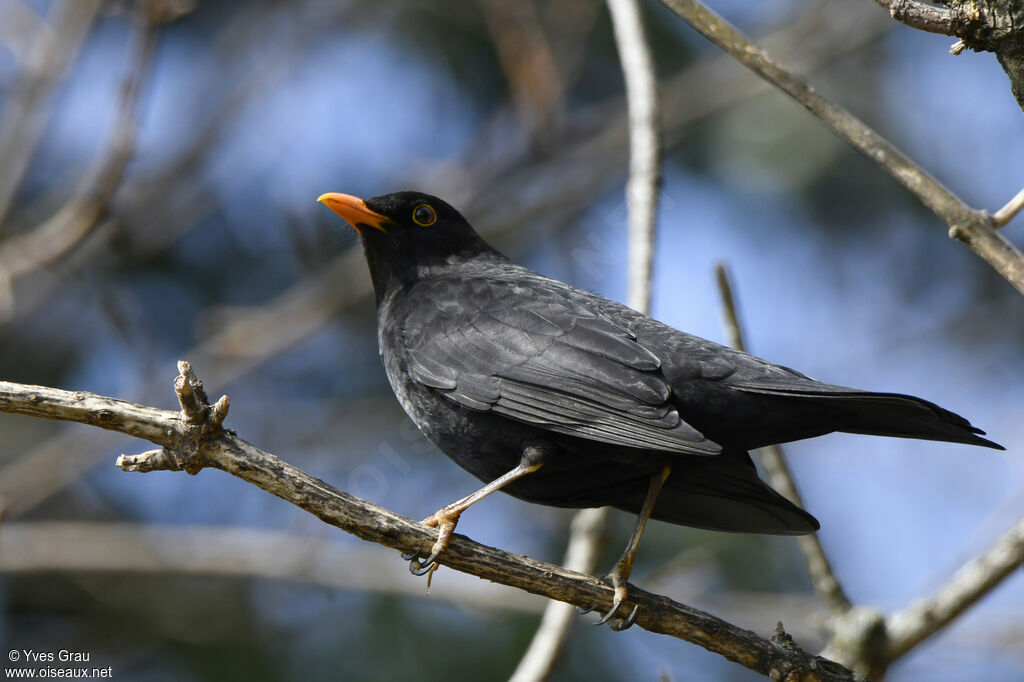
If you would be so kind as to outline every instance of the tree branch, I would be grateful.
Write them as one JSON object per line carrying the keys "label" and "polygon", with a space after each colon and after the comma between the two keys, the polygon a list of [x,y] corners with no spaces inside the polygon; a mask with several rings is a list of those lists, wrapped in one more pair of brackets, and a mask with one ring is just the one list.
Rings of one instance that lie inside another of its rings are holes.
{"label": "tree branch", "polygon": [[886,630],[888,634],[888,643],[885,655],[888,661],[895,660],[924,640],[943,628],[1024,564],[1024,518],[1021,518],[995,541],[988,550],[970,560],[956,572],[947,584],[930,597],[893,614],[886,619]]}
{"label": "tree branch", "polygon": [[102,4],[101,0],[62,0],[53,5],[48,16],[48,21],[41,24],[32,40],[25,62],[18,78],[5,101],[0,123],[0,189],[0,233],[13,199],[47,122],[46,110],[61,77],[79,49]]}
{"label": "tree branch", "polygon": [[958,22],[957,14],[951,8],[930,5],[914,0],[875,0],[876,3],[888,10],[893,19],[912,27],[929,32],[955,36]]}
{"label": "tree branch", "polygon": [[1009,223],[1024,207],[1024,189],[1022,189],[1005,205],[994,214],[991,219],[994,227],[998,229]]}
{"label": "tree branch", "polygon": [[[815,592],[833,617],[841,616],[850,610],[852,605],[834,572],[817,534],[796,536],[801,553],[805,559]],[[780,493],[799,506],[804,506],[781,446],[772,445],[758,450],[759,458],[772,484]],[[725,264],[719,263],[716,267],[716,277],[723,306],[730,345],[739,350],[747,351],[728,270]]]}
{"label": "tree branch", "polygon": [[627,191],[629,214],[628,306],[647,314],[650,309],[653,249],[659,188],[661,179],[656,82],[652,57],[644,32],[637,0],[607,0],[613,23],[615,37],[626,86],[630,137],[630,169]]}
{"label": "tree branch", "polygon": [[940,0],[944,6],[929,5],[915,0],[874,0],[878,4],[888,9],[893,18],[909,26],[925,31],[955,36],[961,39],[949,50],[956,56],[968,47],[977,51],[989,51],[994,53],[1010,80],[1012,91],[1020,107],[1024,110],[1024,4],[1017,0]]}
{"label": "tree branch", "polygon": [[[212,406],[204,404],[202,386],[187,362],[181,362],[174,386],[183,410],[178,412],[156,409],[94,394],[0,381],[0,411],[88,424],[150,440],[162,448],[138,455],[118,457],[118,464],[124,471],[183,470],[193,474],[207,467],[219,469],[251,483],[360,538],[406,552],[426,553],[435,541],[436,532],[420,524],[348,494],[255,447],[219,426],[228,406],[226,396]],[[630,601],[640,606],[636,624],[652,632],[670,635],[694,643],[774,679],[809,680],[858,680],[862,678],[833,662],[805,653],[782,636],[768,640],[703,612],[631,586]],[[477,543],[456,534],[439,562],[451,568],[538,595],[584,607],[610,608],[613,592],[609,584],[595,578]]]}
{"label": "tree branch", "polygon": [[990,217],[985,212],[971,208],[880,135],[857,118],[816,91],[803,80],[780,66],[741,33],[696,0],[660,0],[663,4],[712,42],[744,65],[791,97],[828,127],[838,136],[873,161],[910,191],[949,226],[950,236],[964,242],[1024,295],[1024,255],[994,230]]}

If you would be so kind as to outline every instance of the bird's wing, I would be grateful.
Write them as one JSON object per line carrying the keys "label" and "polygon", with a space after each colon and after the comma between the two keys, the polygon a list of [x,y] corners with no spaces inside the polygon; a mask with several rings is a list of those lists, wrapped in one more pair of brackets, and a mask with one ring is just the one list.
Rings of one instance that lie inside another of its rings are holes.
{"label": "bird's wing", "polygon": [[639,344],[627,329],[610,321],[567,289],[553,288],[546,279],[539,287],[529,283],[475,279],[459,280],[452,278],[418,283],[416,301],[405,313],[402,327],[411,378],[440,392],[445,397],[472,410],[489,411],[551,431],[616,445],[702,455],[718,454],[720,446],[683,421],[670,400],[671,388],[660,371],[660,358]]}

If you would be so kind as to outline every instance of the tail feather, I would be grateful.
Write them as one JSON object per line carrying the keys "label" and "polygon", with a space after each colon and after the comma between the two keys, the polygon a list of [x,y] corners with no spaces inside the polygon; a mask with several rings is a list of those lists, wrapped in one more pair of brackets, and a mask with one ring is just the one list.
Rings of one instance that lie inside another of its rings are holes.
{"label": "tail feather", "polygon": [[[687,526],[719,531],[788,535],[808,534],[817,531],[820,525],[814,517],[779,494],[760,479],[748,454],[744,452],[727,451],[716,457],[701,458],[691,466],[680,466],[673,469],[660,494],[653,510],[652,518]],[[628,511],[638,511],[641,499],[636,504],[616,505]]]}
{"label": "tail feather", "polygon": [[852,433],[963,443],[1004,450],[1003,446],[981,437],[986,432],[974,426],[965,418],[928,401],[906,394],[868,392],[813,382],[809,384],[789,385],[745,385],[738,388],[746,392],[804,400],[812,400],[821,405],[831,405],[836,409],[838,424],[834,430]]}
{"label": "tail feather", "polygon": [[855,417],[850,425],[842,430],[847,432],[963,443],[1003,450],[1002,446],[981,436],[986,433],[961,416],[930,402],[912,396],[897,394],[870,393],[847,397]]}

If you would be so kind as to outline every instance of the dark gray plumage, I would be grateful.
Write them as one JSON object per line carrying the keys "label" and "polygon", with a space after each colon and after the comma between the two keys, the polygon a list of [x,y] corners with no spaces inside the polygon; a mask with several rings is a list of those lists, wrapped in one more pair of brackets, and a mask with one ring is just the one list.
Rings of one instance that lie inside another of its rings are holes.
{"label": "dark gray plumage", "polygon": [[[867,392],[821,383],[797,372],[671,328],[622,305],[527,270],[490,248],[453,207],[430,195],[404,192],[368,199],[358,215],[335,209],[360,230],[376,293],[380,350],[393,390],[412,419],[442,451],[485,483],[516,467],[527,444],[537,444],[550,454],[542,468],[503,487],[503,491],[525,500],[564,507],[611,506],[638,513],[652,477],[668,463],[673,466],[651,516],[670,522],[717,530],[787,534],[814,532],[819,523],[759,480],[747,452],[754,448],[838,431],[955,442],[1001,448],[963,418],[932,403],[907,395]],[[427,205],[435,220],[423,227],[413,215]]]}

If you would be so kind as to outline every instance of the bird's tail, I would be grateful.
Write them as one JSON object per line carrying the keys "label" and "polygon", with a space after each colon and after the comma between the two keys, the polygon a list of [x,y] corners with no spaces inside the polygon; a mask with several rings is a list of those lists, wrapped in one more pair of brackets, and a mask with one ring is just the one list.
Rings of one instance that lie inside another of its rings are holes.
{"label": "bird's tail", "polygon": [[842,430],[847,432],[963,443],[1003,450],[1003,446],[980,436],[986,433],[974,426],[966,419],[933,403],[909,395],[881,393],[862,393],[844,398],[853,412],[853,419],[850,425]]}
{"label": "bird's tail", "polygon": [[[719,455],[711,457],[688,457],[686,461],[676,463],[656,502],[652,518],[682,525],[719,531],[790,535],[808,534],[817,531],[821,527],[815,518],[779,494],[759,478],[747,452],[726,450]],[[631,505],[621,507],[629,511],[638,511],[638,503],[635,510]]]}
{"label": "bird's tail", "polygon": [[742,391],[776,396],[799,401],[812,401],[816,406],[829,408],[835,416],[836,425],[833,430],[852,433],[963,443],[1003,450],[1003,446],[981,437],[985,432],[974,426],[966,419],[933,403],[910,395],[868,392],[813,382],[808,386],[791,386],[751,385],[739,387]]}

